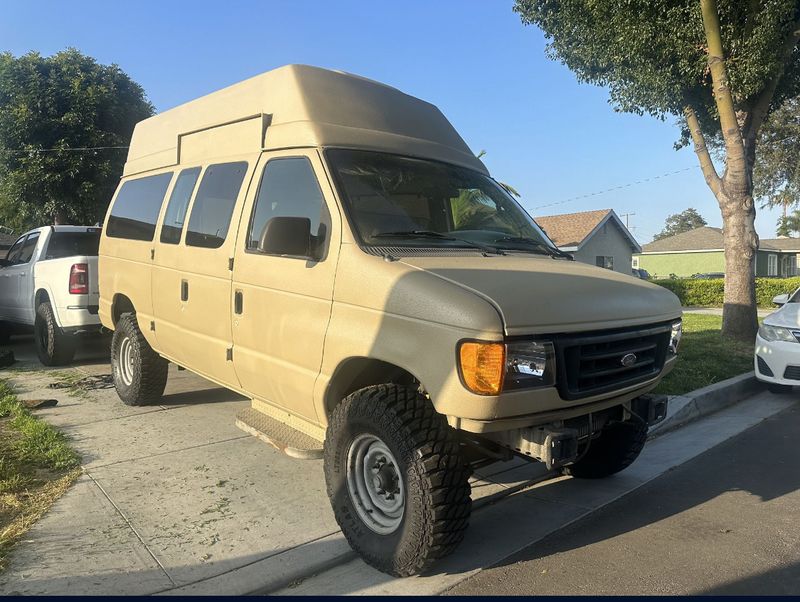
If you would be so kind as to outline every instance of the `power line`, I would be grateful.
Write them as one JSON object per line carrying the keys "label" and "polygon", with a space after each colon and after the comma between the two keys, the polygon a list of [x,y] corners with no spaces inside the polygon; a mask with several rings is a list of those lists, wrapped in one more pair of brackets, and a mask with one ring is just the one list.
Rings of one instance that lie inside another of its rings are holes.
{"label": "power line", "polygon": [[560,205],[578,200],[595,196],[637,185],[685,172],[699,168],[699,166],[692,166],[681,169],[634,181],[624,184],[601,190],[572,197],[559,201],[531,208],[534,210]]}

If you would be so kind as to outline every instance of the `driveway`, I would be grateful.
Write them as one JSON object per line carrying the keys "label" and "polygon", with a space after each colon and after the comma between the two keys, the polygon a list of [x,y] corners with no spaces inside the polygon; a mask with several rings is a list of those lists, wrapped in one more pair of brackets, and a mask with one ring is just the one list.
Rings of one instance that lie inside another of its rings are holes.
{"label": "driveway", "polygon": [[67,370],[43,370],[36,360],[29,338],[12,346],[20,362],[0,375],[11,379],[24,399],[58,398],[58,406],[38,413],[68,434],[83,457],[84,474],[18,544],[4,573],[0,574],[0,594],[144,594],[161,593],[238,594],[258,592],[321,594],[348,593],[438,593],[631,491],[788,406],[792,401],[763,394],[650,442],[639,461],[618,476],[594,483],[545,473],[541,465],[515,461],[484,467],[472,481],[475,512],[464,544],[428,576],[396,580],[375,571],[354,556],[337,527],[326,496],[321,461],[293,460],[234,427],[235,413],[249,404],[246,399],[172,366],[166,393],[160,404],[136,409],[123,405],[109,386],[108,339],[94,340]]}

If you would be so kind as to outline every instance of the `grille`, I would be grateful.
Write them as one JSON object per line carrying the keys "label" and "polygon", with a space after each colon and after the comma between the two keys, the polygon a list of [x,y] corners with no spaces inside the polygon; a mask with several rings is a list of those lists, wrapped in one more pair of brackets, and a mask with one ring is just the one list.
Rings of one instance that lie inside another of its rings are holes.
{"label": "grille", "polygon": [[791,380],[800,380],[800,366],[787,366],[784,373],[783,378]]}
{"label": "grille", "polygon": [[[558,382],[559,392],[562,398],[570,400],[617,390],[649,380],[660,373],[666,360],[671,332],[671,324],[663,324],[650,327],[611,331],[589,335],[563,335],[555,338],[554,342],[556,349],[559,375]],[[622,359],[632,354],[635,358],[630,358],[624,365]]]}
{"label": "grille", "polygon": [[775,376],[773,372],[769,367],[765,360],[761,356],[757,356],[757,364],[759,373],[765,376],[771,377]]}

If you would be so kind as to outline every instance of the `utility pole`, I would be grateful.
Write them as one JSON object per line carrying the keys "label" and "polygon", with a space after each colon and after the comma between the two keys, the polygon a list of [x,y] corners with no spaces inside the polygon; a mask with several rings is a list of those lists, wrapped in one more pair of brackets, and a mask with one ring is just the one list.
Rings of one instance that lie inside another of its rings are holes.
{"label": "utility pole", "polygon": [[630,216],[634,216],[637,214],[633,213],[626,213],[621,215],[623,218],[624,216],[626,229],[630,230],[629,222],[629,218]]}

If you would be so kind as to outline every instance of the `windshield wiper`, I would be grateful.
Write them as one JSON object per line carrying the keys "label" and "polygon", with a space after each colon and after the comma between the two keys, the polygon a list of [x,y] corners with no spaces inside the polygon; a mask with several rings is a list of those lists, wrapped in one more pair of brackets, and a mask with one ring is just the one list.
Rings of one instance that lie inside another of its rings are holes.
{"label": "windshield wiper", "polygon": [[505,242],[529,245],[530,246],[540,249],[545,253],[554,258],[559,257],[574,261],[574,257],[570,254],[559,249],[537,240],[525,237],[506,236],[494,240],[494,242]]}
{"label": "windshield wiper", "polygon": [[438,232],[426,230],[410,230],[406,231],[397,231],[383,232],[372,235],[371,238],[432,238],[442,240],[456,241],[464,243],[474,248],[480,249],[485,253],[499,255],[506,255],[501,249],[472,241],[467,239],[461,238]]}

